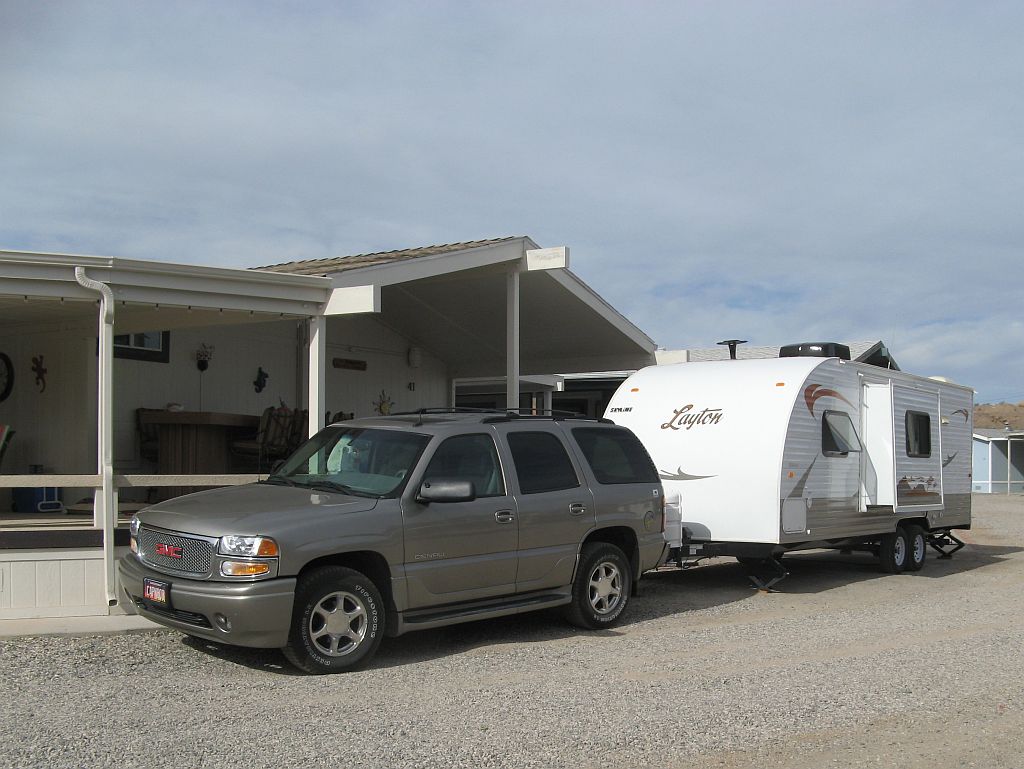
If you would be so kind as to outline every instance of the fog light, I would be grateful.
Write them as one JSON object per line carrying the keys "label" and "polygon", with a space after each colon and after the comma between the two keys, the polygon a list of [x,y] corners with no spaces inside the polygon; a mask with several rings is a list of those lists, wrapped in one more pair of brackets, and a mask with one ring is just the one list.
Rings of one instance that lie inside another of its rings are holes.
{"label": "fog light", "polygon": [[218,627],[225,632],[230,632],[232,627],[231,622],[225,615],[218,613],[214,614],[214,619]]}
{"label": "fog light", "polygon": [[130,548],[131,552],[138,554],[138,547],[137,540],[134,536],[130,536]]}
{"label": "fog light", "polygon": [[221,566],[221,574],[224,576],[256,576],[269,573],[270,567],[269,563],[259,562],[224,561]]}

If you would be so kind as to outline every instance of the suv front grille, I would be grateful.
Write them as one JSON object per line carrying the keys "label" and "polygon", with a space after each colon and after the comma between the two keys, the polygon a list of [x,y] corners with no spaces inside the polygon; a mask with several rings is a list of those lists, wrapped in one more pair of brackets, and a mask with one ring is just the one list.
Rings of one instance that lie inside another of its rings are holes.
{"label": "suv front grille", "polygon": [[[139,557],[143,562],[160,570],[197,576],[209,576],[213,560],[214,544],[209,540],[173,534],[141,526],[138,537]],[[181,554],[176,557],[167,553]],[[162,549],[165,553],[157,552]]]}

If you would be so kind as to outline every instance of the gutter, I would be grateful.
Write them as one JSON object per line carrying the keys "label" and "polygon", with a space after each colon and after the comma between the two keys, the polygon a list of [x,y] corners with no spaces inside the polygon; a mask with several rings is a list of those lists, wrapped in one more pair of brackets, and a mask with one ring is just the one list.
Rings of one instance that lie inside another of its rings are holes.
{"label": "gutter", "polygon": [[105,590],[108,606],[116,606],[118,602],[115,554],[115,536],[117,508],[116,492],[113,480],[112,427],[113,328],[115,302],[113,292],[107,284],[88,277],[83,266],[75,266],[74,271],[76,282],[86,289],[100,294],[99,330],[98,435],[98,465],[97,472],[101,477],[99,504],[94,504],[94,526],[102,529]]}

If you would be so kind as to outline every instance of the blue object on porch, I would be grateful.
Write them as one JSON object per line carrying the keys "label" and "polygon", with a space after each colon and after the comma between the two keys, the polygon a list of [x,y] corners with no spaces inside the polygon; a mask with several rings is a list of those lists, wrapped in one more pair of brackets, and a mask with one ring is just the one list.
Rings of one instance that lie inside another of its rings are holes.
{"label": "blue object on porch", "polygon": [[64,512],[64,506],[60,498],[60,490],[55,487],[37,487],[33,488],[12,488],[12,499],[14,511],[21,513],[33,513]]}

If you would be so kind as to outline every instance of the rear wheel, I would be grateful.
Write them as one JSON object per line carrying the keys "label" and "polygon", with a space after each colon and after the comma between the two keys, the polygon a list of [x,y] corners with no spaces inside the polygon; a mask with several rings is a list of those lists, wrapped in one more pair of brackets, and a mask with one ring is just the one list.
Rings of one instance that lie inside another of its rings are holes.
{"label": "rear wheel", "polygon": [[888,573],[895,574],[902,572],[906,567],[908,559],[908,538],[906,530],[901,526],[893,533],[885,535],[881,538],[879,553],[879,559],[883,570]]}
{"label": "rear wheel", "polygon": [[589,543],[583,547],[572,590],[572,601],[567,610],[567,619],[574,625],[589,629],[595,629],[613,626],[621,617],[630,599],[632,587],[632,579],[629,561],[620,549],[608,543]]}
{"label": "rear wheel", "polygon": [[366,576],[357,571],[339,566],[321,568],[303,577],[298,584],[288,645],[282,651],[290,662],[305,672],[320,674],[353,670],[365,664],[373,657],[383,637],[384,625],[383,603],[378,589]]}
{"label": "rear wheel", "polygon": [[923,566],[926,558],[927,548],[927,543],[924,529],[918,525],[911,525],[906,528],[908,544],[908,555],[905,569],[908,571],[919,571]]}

